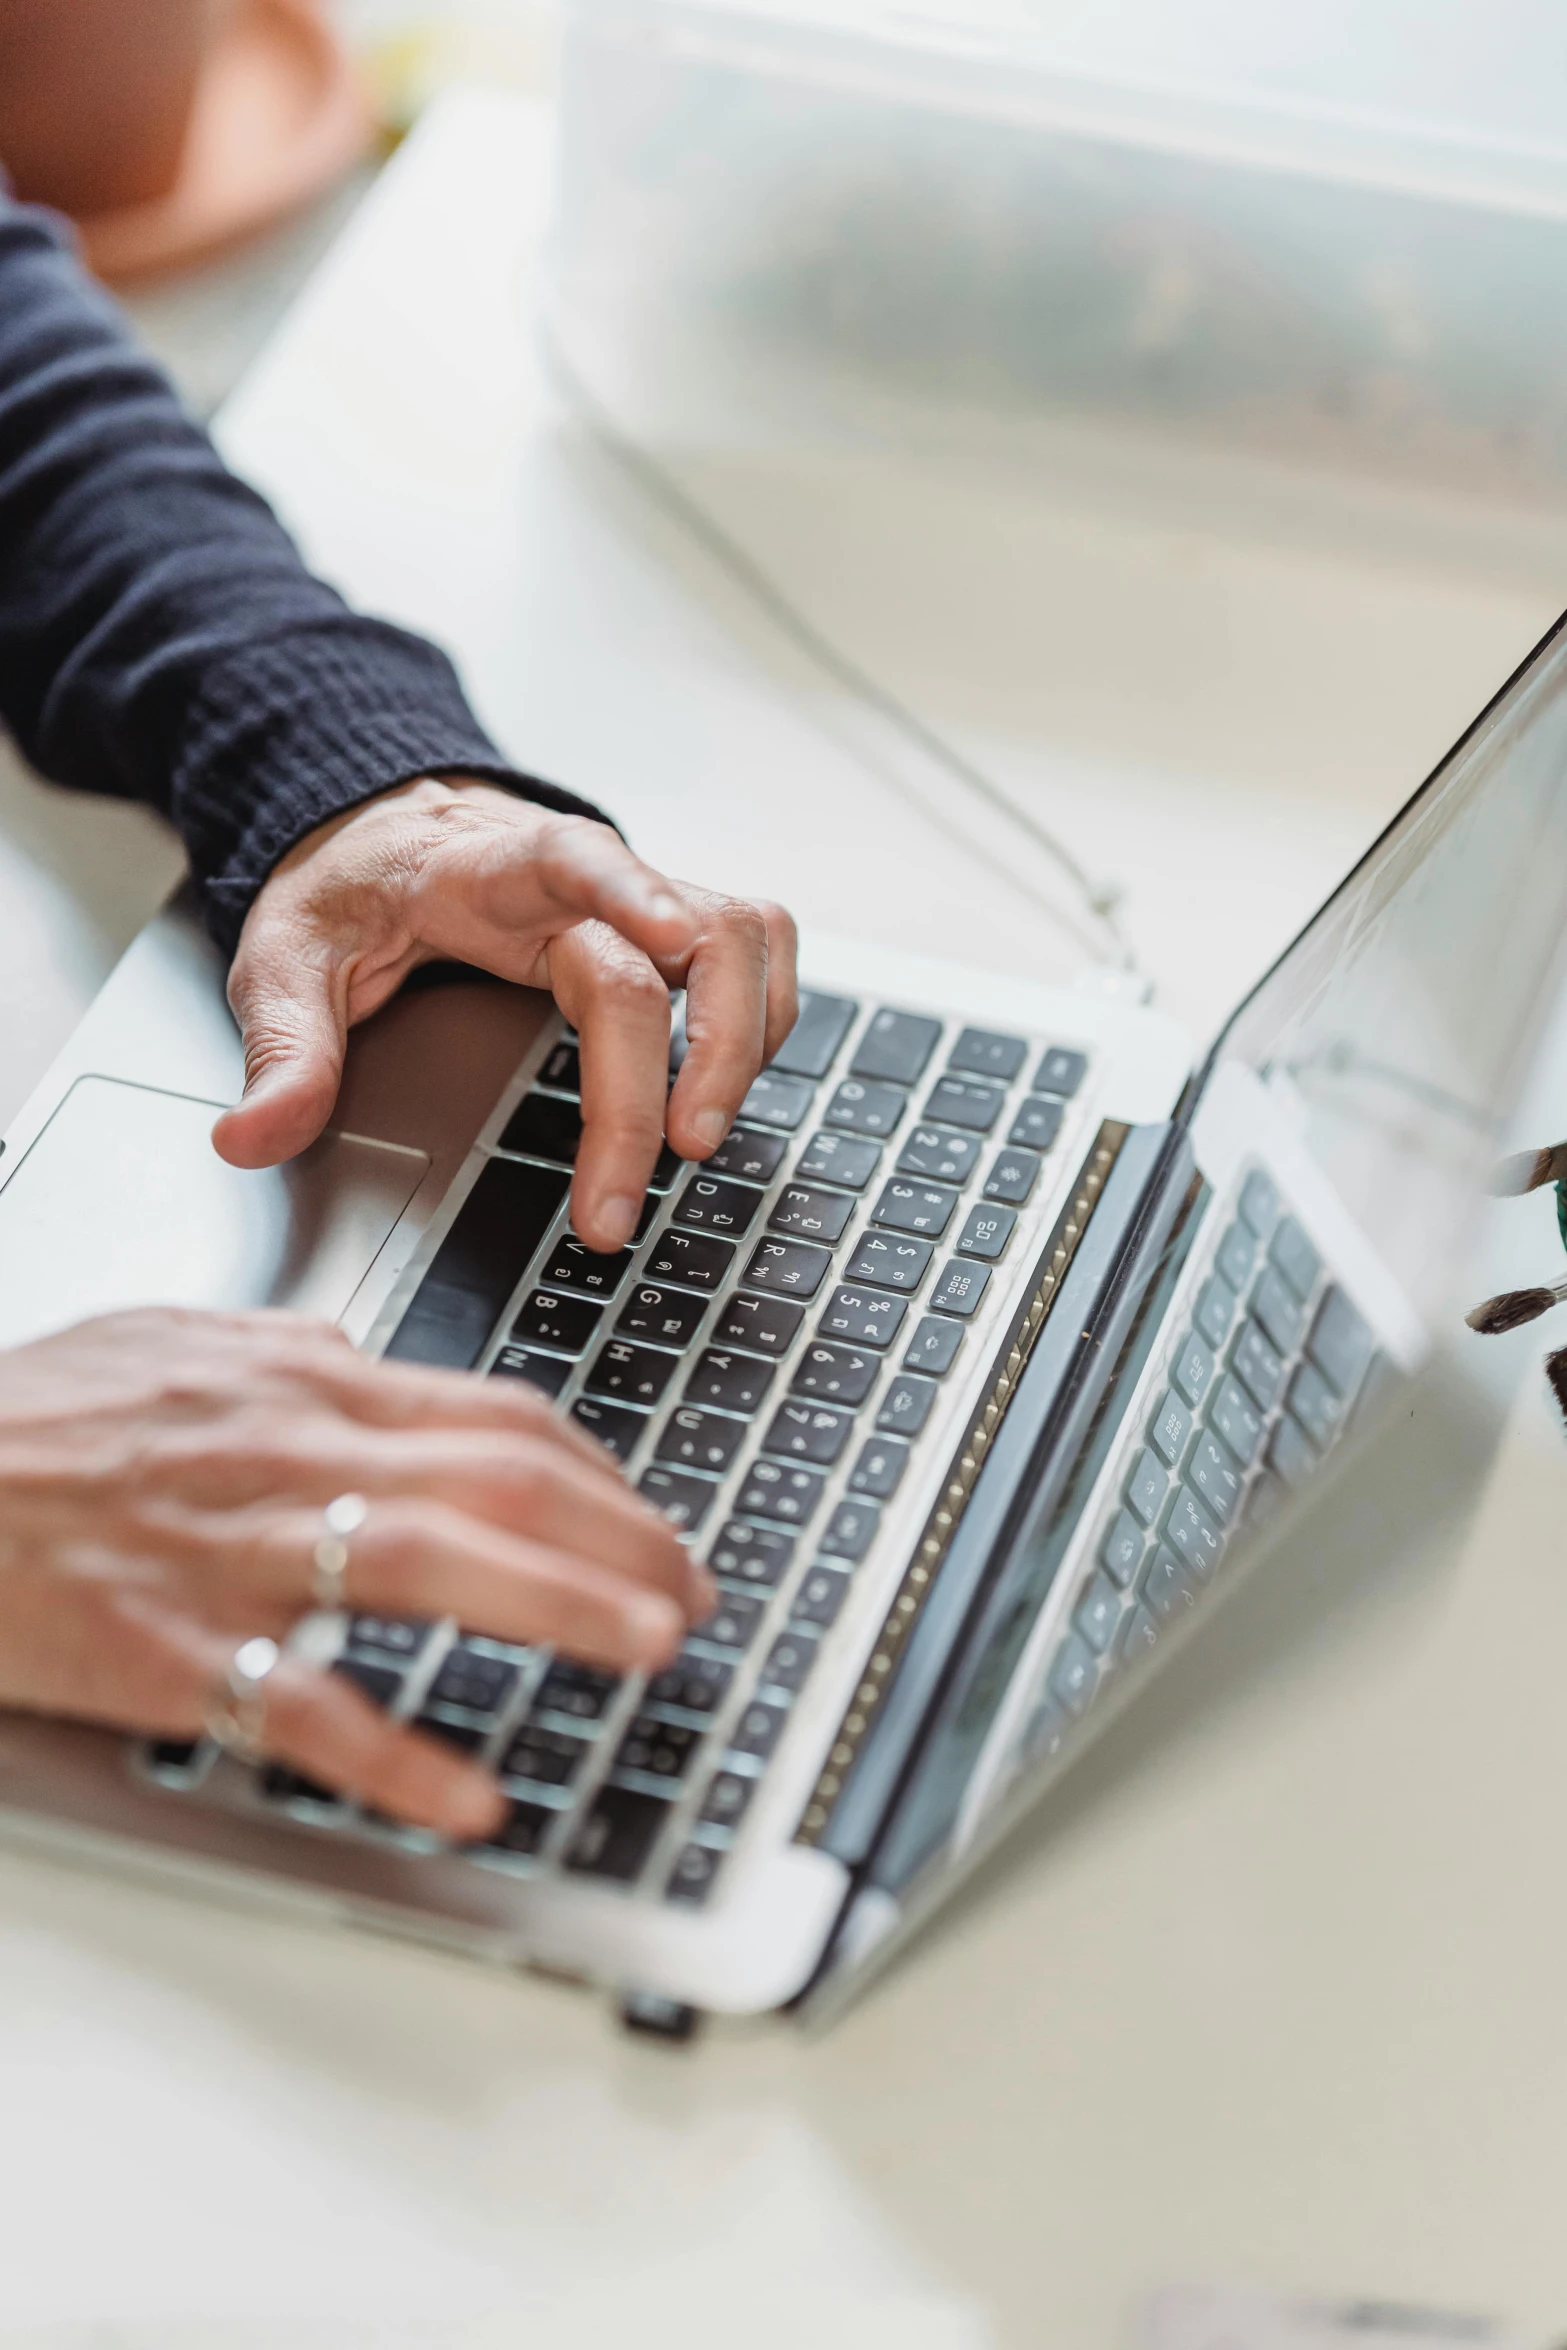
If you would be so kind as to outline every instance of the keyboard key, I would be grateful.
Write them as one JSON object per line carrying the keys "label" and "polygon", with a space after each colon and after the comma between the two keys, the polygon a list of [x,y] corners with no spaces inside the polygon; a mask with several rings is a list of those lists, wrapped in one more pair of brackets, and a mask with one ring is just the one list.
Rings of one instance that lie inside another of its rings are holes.
{"label": "keyboard key", "polygon": [[786,1401],[775,1415],[764,1438],[764,1450],[770,1454],[809,1461],[818,1466],[831,1466],[841,1456],[853,1431],[854,1422],[848,1414],[803,1401]]}
{"label": "keyboard key", "polygon": [[667,1466],[654,1466],[645,1471],[638,1482],[638,1491],[679,1530],[696,1532],[705,1521],[718,1492],[715,1484]]}
{"label": "keyboard key", "polygon": [[1257,1243],[1255,1237],[1243,1222],[1236,1221],[1229,1226],[1219,1245],[1216,1261],[1218,1271],[1235,1291],[1245,1288],[1255,1257]]}
{"label": "keyboard key", "polygon": [[805,1350],[791,1382],[791,1393],[799,1396],[827,1400],[853,1408],[867,1397],[881,1369],[879,1357],[859,1349],[813,1341]]}
{"label": "keyboard key", "polygon": [[[340,1677],[353,1683],[372,1704],[383,1710],[393,1705],[400,1694],[404,1684],[402,1672],[384,1664],[376,1663],[357,1655],[339,1655],[331,1669]],[[460,1698],[451,1702],[466,1702]]]}
{"label": "keyboard key", "polygon": [[1282,1360],[1256,1323],[1248,1319],[1243,1325],[1232,1349],[1231,1362],[1235,1375],[1262,1411],[1267,1411],[1276,1399],[1282,1381],[1284,1368]]}
{"label": "keyboard key", "polygon": [[1128,1664],[1137,1662],[1157,1648],[1160,1635],[1158,1622],[1146,1606],[1138,1606],[1126,1619],[1117,1647],[1117,1659]]}
{"label": "keyboard key", "polygon": [[899,1153],[896,1167],[900,1175],[912,1178],[927,1178],[943,1183],[962,1185],[968,1180],[981,1146],[977,1137],[922,1124],[912,1130]]}
{"label": "keyboard key", "polygon": [[828,1182],[856,1192],[862,1189],[874,1174],[881,1158],[881,1146],[875,1142],[848,1134],[819,1131],[805,1147],[796,1163],[795,1174],[802,1180]]}
{"label": "keyboard key", "polygon": [[900,1374],[889,1388],[876,1417],[875,1426],[878,1432],[896,1434],[913,1439],[922,1431],[938,1391],[933,1382],[920,1377]]}
{"label": "keyboard key", "polygon": [[1301,1301],[1309,1299],[1321,1270],[1321,1261],[1317,1251],[1296,1218],[1286,1216],[1276,1228],[1269,1250],[1269,1260]]}
{"label": "keyboard key", "polygon": [[804,1241],[764,1240],[757,1245],[747,1265],[743,1278],[753,1289],[777,1292],[807,1298],[813,1296],[830,1268],[831,1256],[829,1249]]}
{"label": "keyboard key", "polygon": [[961,1253],[990,1261],[998,1260],[1009,1242],[1017,1221],[1016,1211],[1008,1207],[975,1205],[970,1211],[955,1245]]}
{"label": "keyboard key", "polygon": [[705,1173],[735,1178],[749,1183],[764,1185],[775,1175],[787,1149],[786,1139],[780,1135],[737,1125],[704,1163]]}
{"label": "keyboard key", "polygon": [[1172,1388],[1167,1390],[1155,1414],[1148,1431],[1151,1443],[1168,1465],[1175,1466],[1194,1427],[1193,1416]]}
{"label": "keyboard key", "polygon": [[590,1742],[529,1722],[518,1730],[505,1752],[499,1766],[502,1777],[526,1780],[542,1785],[569,1786],[591,1749]]}
{"label": "keyboard key", "polygon": [[698,1816],[704,1823],[725,1828],[734,1828],[740,1822],[758,1784],[754,1776],[721,1771],[712,1780]]}
{"label": "keyboard key", "polygon": [[829,1070],[860,1007],[856,1001],[813,991],[801,991],[798,1020],[770,1064],[772,1069],[818,1080]]}
{"label": "keyboard key", "polygon": [[753,1082],[741,1106],[740,1120],[747,1124],[754,1122],[793,1133],[804,1120],[813,1100],[814,1088],[810,1082],[797,1076],[775,1074],[764,1070]]}
{"label": "keyboard key", "polygon": [[477,1712],[496,1713],[506,1704],[517,1685],[518,1667],[513,1663],[458,1643],[447,1653],[427,1694],[426,1702],[458,1706]]}
{"label": "keyboard key", "polygon": [[1206,1580],[1216,1566],[1223,1547],[1223,1538],[1189,1490],[1182,1487],[1168,1517],[1165,1530],[1168,1543],[1200,1578]]}
{"label": "keyboard key", "polygon": [[1305,1351],[1345,1402],[1352,1400],[1358,1391],[1371,1358],[1372,1338],[1369,1328],[1343,1291],[1335,1287],[1327,1291],[1316,1314]]}
{"label": "keyboard key", "polygon": [[990,1133],[1004,1105],[1005,1096],[1001,1089],[975,1080],[944,1076],[937,1080],[924,1105],[923,1116],[927,1119],[964,1128],[979,1134]]}
{"label": "keyboard key", "polygon": [[677,1366],[674,1356],[621,1340],[613,1340],[601,1350],[585,1380],[586,1389],[596,1395],[649,1407],[658,1404]]}
{"label": "keyboard key", "polygon": [[959,1350],[963,1334],[961,1327],[952,1321],[926,1315],[918,1324],[903,1357],[905,1369],[941,1378],[949,1370]]}
{"label": "keyboard key", "polygon": [[895,1131],[907,1106],[907,1095],[895,1087],[851,1078],[840,1084],[824,1114],[828,1126],[861,1135],[887,1137]]}
{"label": "keyboard key", "polygon": [[803,1525],[810,1519],[820,1499],[824,1483],[823,1476],[811,1469],[765,1459],[754,1462],[736,1500],[736,1508],[750,1516],[768,1517],[789,1525]]}
{"label": "keyboard key", "polygon": [[1228,1450],[1243,1467],[1249,1466],[1260,1443],[1263,1425],[1262,1418],[1234,1376],[1226,1375],[1215,1390],[1208,1411],[1209,1422],[1223,1440]]}
{"label": "keyboard key", "polygon": [[1248,1496],[1244,1522],[1249,1531],[1263,1529],[1284,1505],[1288,1492],[1279,1477],[1265,1471],[1253,1484]]}
{"label": "keyboard key", "polygon": [[370,1650],[411,1660],[423,1650],[431,1629],[430,1623],[421,1620],[389,1618],[367,1614],[358,1614],[349,1623],[348,1645],[351,1650]]}
{"label": "keyboard key", "polygon": [[1288,1413],[1275,1424],[1269,1444],[1268,1461],[1287,1486],[1298,1485],[1311,1475],[1317,1464],[1316,1454],[1299,1425]]}
{"label": "keyboard key", "polygon": [[546,1233],[570,1185],[565,1172],[495,1157],[487,1162],[459,1210],[386,1350],[386,1358],[471,1370]]}
{"label": "keyboard key", "polygon": [[1094,1653],[1078,1633],[1073,1632],[1063,1641],[1050,1674],[1049,1687],[1057,1702],[1074,1717],[1084,1711],[1093,1694],[1097,1677],[1097,1663]]}
{"label": "keyboard key", "polygon": [[689,1405],[680,1405],[669,1416],[655,1448],[659,1462],[721,1475],[730,1467],[747,1435],[745,1422]]}
{"label": "keyboard key", "polygon": [[819,1647],[816,1638],[808,1631],[790,1629],[781,1634],[774,1642],[763,1665],[759,1678],[761,1683],[795,1694],[802,1688],[816,1659]]}
{"label": "keyboard key", "polygon": [[661,1149],[648,1185],[649,1193],[664,1194],[670,1190],[686,1163],[666,1144]]}
{"label": "keyboard key", "polygon": [[600,1298],[609,1298],[618,1289],[631,1264],[633,1251],[629,1248],[609,1253],[594,1252],[578,1239],[563,1234],[549,1254],[542,1272],[542,1284],[549,1289],[562,1288]]}
{"label": "keyboard key", "polygon": [[988,1266],[951,1261],[944,1270],[928,1301],[931,1307],[941,1313],[967,1318],[976,1310],[991,1277]]}
{"label": "keyboard key", "polygon": [[958,1193],[939,1186],[896,1179],[885,1184],[871,1212],[873,1221],[882,1227],[915,1235],[940,1236],[945,1230],[958,1204]]}
{"label": "keyboard key", "polygon": [[479,1849],[496,1851],[518,1857],[531,1857],[539,1852],[553,1823],[560,1815],[556,1810],[523,1801],[517,1801],[510,1804],[501,1825]]}
{"label": "keyboard key", "polygon": [[1172,1372],[1173,1384],[1188,1403],[1199,1408],[1213,1380],[1215,1369],[1214,1357],[1197,1333],[1190,1333],[1179,1351]]}
{"label": "keyboard key", "polygon": [[1035,1151],[1009,1144],[995,1159],[984,1184],[984,1195],[987,1199],[1015,1206],[1023,1205],[1031,1195],[1040,1171],[1041,1160]]}
{"label": "keyboard key", "polygon": [[538,1073],[537,1083],[566,1093],[581,1094],[579,1046],[563,1038],[552,1047]]}
{"label": "keyboard key", "polygon": [[941,1023],[936,1019],[885,1009],[873,1015],[852,1058],[851,1069],[856,1077],[889,1080],[901,1086],[912,1086],[922,1074],[941,1033]]}
{"label": "keyboard key", "polygon": [[697,1637],[714,1646],[743,1652],[750,1644],[765,1609],[765,1600],[753,1594],[724,1592],[713,1614],[695,1628]]}
{"label": "keyboard key", "polygon": [[569,1167],[574,1163],[581,1137],[583,1121],[578,1102],[529,1093],[520,1104],[501,1135],[499,1149],[553,1161]]}
{"label": "keyboard key", "polygon": [[842,1270],[847,1279],[908,1293],[917,1289],[929,1267],[934,1251],[934,1242],[886,1232],[865,1230]]}
{"label": "keyboard key", "polygon": [[490,1734],[490,1727],[453,1723],[438,1716],[421,1713],[411,1726],[470,1759],[478,1756]]}
{"label": "keyboard key", "polygon": [[1056,1047],[1046,1050],[1033,1080],[1036,1091],[1068,1098],[1077,1092],[1087,1067],[1087,1056],[1081,1052]]}
{"label": "keyboard key", "polygon": [[586,1722],[600,1719],[620,1686],[618,1677],[572,1660],[557,1657],[551,1664],[533,1702],[532,1713],[553,1712]]}
{"label": "keyboard key", "polygon": [[787,1714],[783,1706],[752,1701],[741,1714],[731,1733],[729,1744],[732,1751],[761,1758],[771,1756],[787,1721]]}
{"label": "keyboard key", "polygon": [[1290,1411],[1320,1450],[1328,1451],[1342,1429],[1347,1406],[1310,1362],[1301,1362],[1291,1382],[1287,1398]]}
{"label": "keyboard key", "polygon": [[1101,1543],[1099,1555],[1102,1563],[1114,1580],[1124,1588],[1131,1584],[1146,1549],[1145,1533],[1134,1516],[1123,1507],[1112,1522]]}
{"label": "keyboard key", "polygon": [[1279,1215],[1279,1201],[1277,1191],[1270,1178],[1260,1169],[1255,1169],[1246,1179],[1239,1202],[1239,1211],[1242,1218],[1259,1239],[1267,1240]]}
{"label": "keyboard key", "polygon": [[735,1294],[722,1309],[713,1336],[720,1344],[775,1357],[788,1350],[804,1318],[804,1307],[783,1299]]}
{"label": "keyboard key", "polygon": [[1237,1297],[1220,1276],[1214,1275],[1204,1283],[1198,1295],[1194,1316],[1197,1329],[1208,1345],[1216,1350],[1223,1345],[1236,1309]]}
{"label": "keyboard key", "polygon": [[1256,1281],[1251,1296],[1251,1312],[1273,1345],[1281,1355],[1291,1354],[1299,1342],[1304,1320],[1304,1309],[1290,1288],[1270,1264]]}
{"label": "keyboard key", "polygon": [[754,1188],[703,1173],[690,1178],[672,1212],[672,1221],[684,1228],[730,1234],[745,1233],[762,1201]]}
{"label": "keyboard key", "polygon": [[1229,1455],[1212,1434],[1205,1431],[1195,1446],[1186,1467],[1186,1477],[1221,1526],[1229,1525],[1239,1502],[1242,1480]]}
{"label": "keyboard key", "polygon": [[644,1711],[635,1716],[623,1736],[612,1766],[615,1773],[635,1772],[677,1785],[682,1781],[701,1744],[704,1732],[687,1724],[670,1723]]}
{"label": "keyboard key", "polygon": [[894,1438],[873,1435],[863,1446],[850,1477],[848,1488],[850,1493],[878,1500],[890,1499],[897,1489],[908,1463],[910,1446]]}
{"label": "keyboard key", "polygon": [[1199,1588],[1189,1568],[1171,1549],[1162,1544],[1156,1550],[1141,1579],[1139,1592],[1149,1610],[1160,1623],[1167,1623],[1196,1604]]}
{"label": "keyboard key", "polygon": [[550,1397],[558,1396],[571,1375],[572,1363],[559,1357],[535,1353],[508,1345],[489,1366],[489,1375],[522,1379]]}
{"label": "keyboard key", "polygon": [[1064,1117],[1064,1106],[1059,1100],[1038,1096],[1029,1096],[1020,1105],[1007,1136],[1008,1144],[1043,1153],[1050,1149],[1058,1136]]}
{"label": "keyboard key", "polygon": [[617,1333],[671,1349],[682,1350],[696,1334],[707,1308],[699,1298],[645,1283],[634,1288],[621,1310],[615,1325]]}
{"label": "keyboard key", "polygon": [[639,1875],[671,1812],[667,1799],[606,1783],[600,1788],[567,1861],[572,1870],[630,1884]]}
{"label": "keyboard key", "polygon": [[790,1611],[793,1618],[821,1629],[829,1627],[837,1618],[850,1585],[850,1575],[840,1568],[820,1564],[813,1567],[800,1586]]}
{"label": "keyboard key", "polygon": [[579,1355],[594,1339],[601,1321],[602,1309],[593,1302],[547,1290],[535,1290],[528,1296],[511,1324],[511,1339],[546,1346],[566,1355]]}
{"label": "keyboard key", "polygon": [[748,1417],[760,1407],[775,1375],[775,1365],[743,1354],[709,1348],[700,1357],[685,1388],[685,1402]]}
{"label": "keyboard key", "polygon": [[1135,1460],[1124,1490],[1127,1505],[1142,1525],[1150,1526],[1157,1515],[1168,1486],[1166,1470],[1151,1449],[1144,1448]]}
{"label": "keyboard key", "polygon": [[964,1028],[949,1054],[948,1066],[951,1070],[994,1079],[1009,1085],[1021,1068],[1028,1049],[1024,1039],[974,1028]]}
{"label": "keyboard key", "polygon": [[668,1899],[692,1906],[701,1906],[709,1896],[723,1863],[723,1854],[705,1845],[690,1842],[679,1853],[666,1883],[665,1892]]}
{"label": "keyboard key", "polygon": [[1077,1631],[1096,1654],[1103,1654],[1108,1650],[1121,1617],[1122,1597],[1116,1586],[1102,1570],[1092,1577],[1074,1613],[1073,1621]]}
{"label": "keyboard key", "polygon": [[796,1546],[794,1538],[767,1527],[758,1527],[733,1520],[726,1524],[708,1555],[708,1564],[715,1574],[766,1589],[774,1588],[782,1581],[792,1561]]}
{"label": "keyboard key", "polygon": [[827,1555],[857,1562],[863,1558],[874,1539],[879,1523],[879,1508],[869,1500],[845,1500],[838,1503],[820,1540],[820,1549]]}
{"label": "keyboard key", "polygon": [[853,1345],[885,1348],[891,1344],[907,1312],[907,1301],[902,1297],[867,1288],[840,1284],[829,1299],[818,1328],[822,1337],[843,1340]]}
{"label": "keyboard key", "polygon": [[854,1208],[854,1199],[843,1193],[793,1184],[785,1186],[778,1196],[768,1221],[770,1230],[829,1243],[839,1240]]}
{"label": "keyboard key", "polygon": [[654,1282],[668,1281],[700,1292],[712,1292],[722,1285],[736,1254],[733,1244],[712,1235],[667,1228],[650,1249],[643,1267],[644,1274]]}
{"label": "keyboard key", "polygon": [[609,1449],[622,1464],[627,1461],[650,1424],[647,1414],[582,1394],[571,1406],[570,1415],[575,1422]]}

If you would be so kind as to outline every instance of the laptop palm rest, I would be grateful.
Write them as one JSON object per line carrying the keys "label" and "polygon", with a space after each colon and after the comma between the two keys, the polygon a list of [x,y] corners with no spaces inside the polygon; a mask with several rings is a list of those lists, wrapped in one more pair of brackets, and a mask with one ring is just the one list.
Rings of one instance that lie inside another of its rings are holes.
{"label": "laptop palm rest", "polygon": [[209,1133],[222,1104],[98,1075],[79,1076],[0,1191],[0,1347],[14,1346],[104,1311],[155,1304],[215,1309],[281,1306],[336,1320],[342,1314],[426,1174],[430,1159],[419,1149],[333,1131],[284,1167],[260,1171],[233,1170],[216,1156]]}

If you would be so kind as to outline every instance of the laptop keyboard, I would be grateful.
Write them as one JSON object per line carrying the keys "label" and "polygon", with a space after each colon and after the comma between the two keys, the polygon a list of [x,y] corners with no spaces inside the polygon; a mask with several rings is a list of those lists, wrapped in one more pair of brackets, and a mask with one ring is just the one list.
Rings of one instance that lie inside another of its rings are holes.
{"label": "laptop keyboard", "polygon": [[[663,1152],[632,1245],[607,1256],[585,1249],[563,1219],[580,1126],[578,1046],[569,1035],[552,1047],[443,1239],[385,1352],[531,1382],[614,1452],[639,1490],[696,1544],[720,1585],[719,1607],[662,1674],[624,1681],[547,1653],[479,1638],[454,1627],[356,1615],[336,1665],[377,1703],[497,1769],[511,1806],[497,1838],[473,1857],[506,1870],[552,1867],[692,1905],[707,1900],[856,1572],[870,1552],[999,1267],[1004,1267],[1084,1085],[1088,1056],[1071,1046],[814,992],[717,1153],[698,1167]],[[259,1774],[261,1796],[298,1817],[431,1849],[431,1839],[366,1816],[286,1770]],[[201,1753],[164,1747],[149,1753],[156,1774],[189,1785],[205,1766]]]}

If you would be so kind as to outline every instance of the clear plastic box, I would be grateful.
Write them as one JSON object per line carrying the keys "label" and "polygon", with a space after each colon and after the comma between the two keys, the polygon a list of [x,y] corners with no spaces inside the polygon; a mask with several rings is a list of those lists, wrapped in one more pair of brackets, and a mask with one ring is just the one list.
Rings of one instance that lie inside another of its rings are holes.
{"label": "clear plastic box", "polygon": [[[845,440],[1015,439],[1043,415],[1088,411],[1515,496],[1567,499],[1567,142],[1567,14],[1538,0],[1325,0],[1314,10],[1128,0],[1116,9],[980,0],[949,18],[850,0],[569,0],[563,56],[560,161],[546,300],[551,331],[582,382],[623,428],[664,446],[741,448]],[[1312,59],[1281,35],[1238,56],[1239,26],[1318,27]],[[1150,68],[1140,82],[1113,71],[1115,42]]]}

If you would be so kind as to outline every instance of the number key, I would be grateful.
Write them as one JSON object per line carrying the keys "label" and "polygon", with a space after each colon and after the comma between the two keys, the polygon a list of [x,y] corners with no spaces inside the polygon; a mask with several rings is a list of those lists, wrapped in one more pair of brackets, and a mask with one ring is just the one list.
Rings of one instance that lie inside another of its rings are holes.
{"label": "number key", "polygon": [[943,1183],[964,1184],[977,1158],[980,1145],[977,1137],[921,1124],[910,1133],[898,1155],[897,1170],[906,1177],[930,1178]]}

